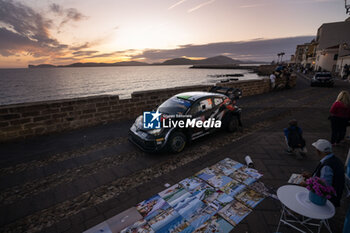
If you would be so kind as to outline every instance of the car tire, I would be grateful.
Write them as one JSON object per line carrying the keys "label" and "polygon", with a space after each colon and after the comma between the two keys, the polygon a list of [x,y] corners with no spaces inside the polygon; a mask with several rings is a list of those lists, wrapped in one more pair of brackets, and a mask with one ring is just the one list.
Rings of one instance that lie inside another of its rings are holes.
{"label": "car tire", "polygon": [[171,134],[169,139],[167,143],[167,147],[170,152],[175,153],[180,153],[185,148],[186,142],[186,135],[181,132],[175,132]]}
{"label": "car tire", "polygon": [[313,87],[315,86],[314,83],[311,83],[310,86]]}
{"label": "car tire", "polygon": [[227,124],[226,128],[228,132],[234,132],[238,131],[239,127],[239,121],[237,117],[233,115],[232,115],[227,123]]}

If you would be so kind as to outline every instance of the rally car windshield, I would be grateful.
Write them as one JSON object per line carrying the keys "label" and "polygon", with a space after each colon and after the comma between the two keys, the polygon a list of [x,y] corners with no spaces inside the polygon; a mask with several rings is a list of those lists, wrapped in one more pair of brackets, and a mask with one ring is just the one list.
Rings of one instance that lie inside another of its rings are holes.
{"label": "rally car windshield", "polygon": [[189,107],[191,106],[191,102],[187,100],[176,97],[173,97],[167,100],[159,106],[158,111],[162,113],[171,115],[180,114],[184,114]]}

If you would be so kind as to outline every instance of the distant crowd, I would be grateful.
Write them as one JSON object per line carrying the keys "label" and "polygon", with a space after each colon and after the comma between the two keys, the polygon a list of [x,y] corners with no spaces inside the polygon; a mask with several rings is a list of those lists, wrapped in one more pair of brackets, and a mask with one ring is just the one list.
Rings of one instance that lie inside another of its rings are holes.
{"label": "distant crowd", "polygon": [[[270,84],[271,90],[289,89],[290,87],[290,78],[292,71],[293,73],[293,68],[289,66],[285,66],[282,65],[278,66],[277,66],[275,70],[270,76]],[[278,82],[278,80],[282,80],[280,79],[285,78],[285,82]]]}

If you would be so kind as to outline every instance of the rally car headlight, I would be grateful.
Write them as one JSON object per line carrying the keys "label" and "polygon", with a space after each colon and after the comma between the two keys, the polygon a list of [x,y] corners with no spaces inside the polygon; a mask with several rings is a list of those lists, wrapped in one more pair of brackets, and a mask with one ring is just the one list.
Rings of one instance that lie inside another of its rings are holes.
{"label": "rally car headlight", "polygon": [[153,135],[156,136],[160,134],[163,130],[162,128],[158,129],[155,129],[148,131],[148,133]]}
{"label": "rally car headlight", "polygon": [[141,122],[142,121],[142,117],[144,116],[141,115],[137,117],[135,121],[136,124]]}
{"label": "rally car headlight", "polygon": [[142,120],[143,122],[143,117],[141,114],[140,116],[136,118],[135,123],[135,125],[139,128],[141,128],[143,124]]}

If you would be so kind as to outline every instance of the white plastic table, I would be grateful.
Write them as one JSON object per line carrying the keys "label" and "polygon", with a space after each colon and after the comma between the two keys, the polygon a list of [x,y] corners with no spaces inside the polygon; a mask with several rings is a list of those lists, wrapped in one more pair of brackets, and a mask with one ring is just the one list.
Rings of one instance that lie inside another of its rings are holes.
{"label": "white plastic table", "polygon": [[[308,228],[310,226],[314,226],[318,227],[318,233],[324,224],[329,232],[332,232],[329,225],[328,220],[334,216],[335,212],[335,208],[333,204],[328,200],[324,206],[319,206],[312,203],[309,199],[309,190],[303,187],[295,185],[286,185],[281,187],[277,190],[277,194],[278,198],[282,204],[282,211],[279,223],[276,232],[278,232],[281,222],[291,227],[300,232],[306,233],[307,232],[296,226],[298,224],[304,226],[305,229],[311,232],[313,231]],[[298,218],[295,214],[296,213],[302,216],[302,219]]]}

